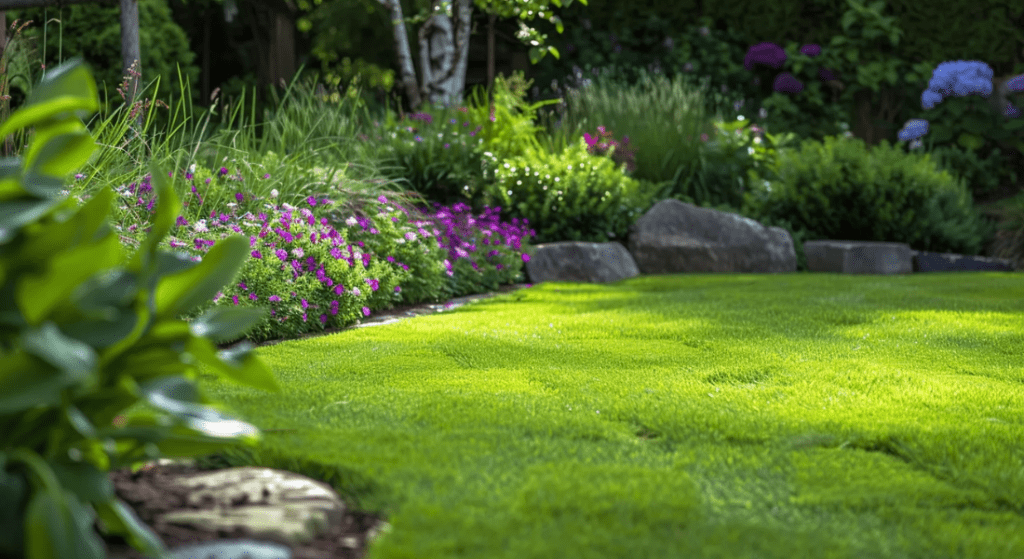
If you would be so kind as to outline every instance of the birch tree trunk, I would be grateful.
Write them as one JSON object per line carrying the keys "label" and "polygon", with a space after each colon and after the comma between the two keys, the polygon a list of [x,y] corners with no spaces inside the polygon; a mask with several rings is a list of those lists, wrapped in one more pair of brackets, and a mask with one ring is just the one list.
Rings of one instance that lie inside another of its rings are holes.
{"label": "birch tree trunk", "polygon": [[399,61],[401,80],[411,106],[415,110],[425,101],[450,105],[462,103],[466,72],[468,67],[469,39],[471,30],[472,0],[456,0],[457,27],[453,25],[452,19],[443,10],[439,10],[442,0],[432,0],[432,14],[418,32],[422,86],[418,88],[399,0],[377,0],[391,11],[395,43]]}
{"label": "birch tree trunk", "polygon": [[377,0],[383,5],[390,10],[393,29],[393,34],[399,62],[401,81],[412,107],[415,108],[422,104],[416,80],[411,54],[409,49],[406,30],[401,6],[399,0]]}

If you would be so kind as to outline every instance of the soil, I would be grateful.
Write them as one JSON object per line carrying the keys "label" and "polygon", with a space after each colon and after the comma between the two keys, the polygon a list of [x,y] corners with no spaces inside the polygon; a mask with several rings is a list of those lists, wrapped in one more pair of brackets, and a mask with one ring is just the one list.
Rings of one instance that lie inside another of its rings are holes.
{"label": "soil", "polygon": [[[135,511],[141,521],[152,529],[169,550],[185,545],[232,539],[270,541],[264,538],[254,536],[247,530],[238,529],[228,533],[208,528],[161,524],[156,521],[158,515],[171,510],[190,508],[187,501],[187,489],[171,490],[168,481],[172,475],[197,473],[203,470],[193,466],[179,465],[155,466],[141,468],[135,475],[128,468],[109,472],[117,497]],[[292,559],[352,559],[365,557],[367,544],[367,533],[383,519],[374,515],[350,510],[346,514],[341,523],[330,527],[329,531],[307,544],[292,547]],[[109,559],[146,559],[144,555],[130,546],[120,537],[104,536]]]}

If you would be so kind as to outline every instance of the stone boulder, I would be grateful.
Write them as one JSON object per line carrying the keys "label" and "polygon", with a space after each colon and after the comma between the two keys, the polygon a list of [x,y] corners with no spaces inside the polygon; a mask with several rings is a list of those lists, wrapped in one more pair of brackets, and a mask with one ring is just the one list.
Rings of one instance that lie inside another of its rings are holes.
{"label": "stone boulder", "polygon": [[766,227],[755,220],[731,213],[700,207],[673,199],[658,201],[630,227],[629,250],[642,274],[706,273],[710,272],[731,273],[788,273],[797,271],[796,254],[792,238],[788,231],[778,227]]}
{"label": "stone boulder", "polygon": [[[146,464],[137,474],[125,469],[111,472],[111,480],[118,498],[134,510],[139,519],[153,530],[176,559],[213,556],[237,556],[241,549],[255,557],[282,559],[315,559],[338,556],[346,550],[364,550],[368,543],[391,528],[387,522],[376,522],[363,531],[364,522],[352,513],[331,486],[296,473],[267,468],[242,467],[208,471],[197,471],[191,460],[179,461],[163,459]],[[121,543],[106,542],[110,559],[128,559],[139,556],[138,552]]]}
{"label": "stone boulder", "polygon": [[530,282],[537,283],[548,281],[602,283],[613,282],[638,276],[640,272],[634,259],[623,245],[617,242],[598,243],[569,241],[565,242],[545,243],[536,245],[536,251],[525,264],[525,269]]}

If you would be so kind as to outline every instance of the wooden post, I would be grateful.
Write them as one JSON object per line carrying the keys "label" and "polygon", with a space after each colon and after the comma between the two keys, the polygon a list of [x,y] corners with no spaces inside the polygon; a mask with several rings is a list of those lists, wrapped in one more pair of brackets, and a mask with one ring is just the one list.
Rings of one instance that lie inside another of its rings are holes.
{"label": "wooden post", "polygon": [[[121,47],[122,49],[123,75],[127,75],[133,63],[137,63],[136,68],[139,76],[129,76],[129,96],[126,102],[129,106],[133,106],[138,96],[142,74],[138,22],[138,0],[120,0]],[[140,111],[137,117],[136,121],[140,134],[144,121],[144,114]]]}

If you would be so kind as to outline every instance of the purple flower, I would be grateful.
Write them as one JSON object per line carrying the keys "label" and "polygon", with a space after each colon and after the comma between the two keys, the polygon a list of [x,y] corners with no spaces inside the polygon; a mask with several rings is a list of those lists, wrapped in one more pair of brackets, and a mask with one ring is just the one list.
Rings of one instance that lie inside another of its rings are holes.
{"label": "purple flower", "polygon": [[220,175],[225,175],[228,173],[228,169],[223,167],[220,170]]}
{"label": "purple flower", "polygon": [[744,67],[748,70],[752,70],[755,64],[760,64],[770,66],[777,69],[781,67],[787,57],[784,50],[776,44],[768,42],[763,42],[750,47],[744,61]]}
{"label": "purple flower", "polygon": [[778,75],[773,84],[773,90],[790,93],[797,93],[803,90],[804,87],[802,83],[797,80],[789,72],[785,72]]}
{"label": "purple flower", "polygon": [[809,44],[801,46],[800,50],[801,53],[811,57],[814,57],[820,54],[821,50],[820,46],[815,44]]}

